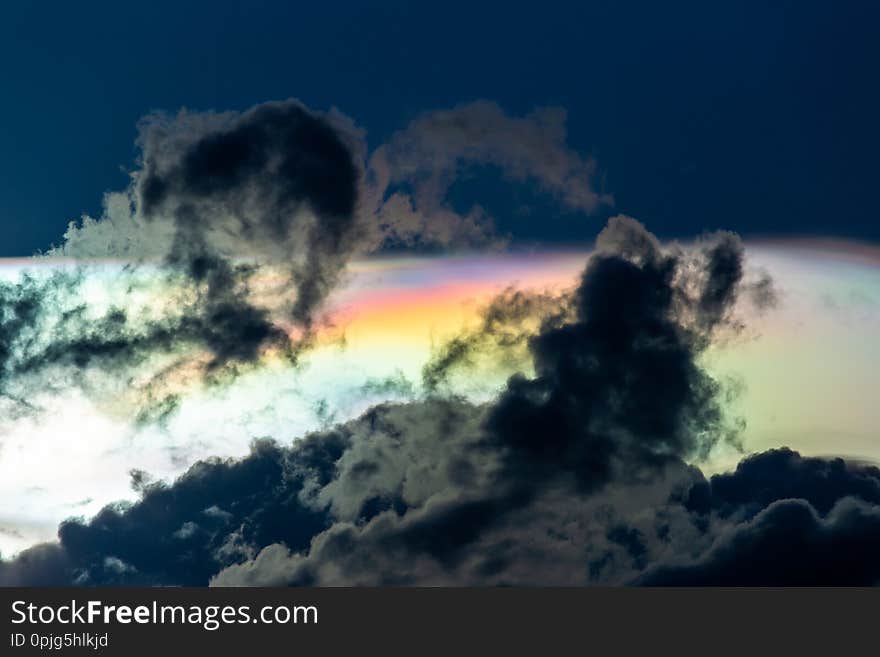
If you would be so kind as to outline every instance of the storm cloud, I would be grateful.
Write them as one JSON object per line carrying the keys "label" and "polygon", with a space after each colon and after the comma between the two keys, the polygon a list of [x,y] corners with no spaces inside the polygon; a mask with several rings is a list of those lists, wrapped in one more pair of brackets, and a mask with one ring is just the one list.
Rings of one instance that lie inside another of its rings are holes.
{"label": "storm cloud", "polygon": [[[355,137],[346,138],[341,125],[336,125],[294,101],[262,104],[241,115],[207,114],[150,117],[141,123],[142,169],[134,177],[138,208],[147,220],[171,216],[176,231],[168,258],[171,263],[180,263],[196,278],[210,279],[217,256],[267,256],[292,268],[293,316],[300,323],[309,323],[312,314],[333,287],[357,243],[356,211],[361,173],[353,149]],[[217,294],[222,285],[209,286],[209,294]]]}
{"label": "storm cloud", "polygon": [[[155,482],[141,470],[130,473],[138,501],[108,505],[90,519],[72,518],[59,525],[57,542],[32,547],[0,565],[0,584],[299,585],[874,584],[880,576],[880,469],[839,459],[806,458],[786,448],[747,456],[733,472],[706,477],[699,467],[717,448],[741,449],[742,422],[727,409],[731,390],[703,367],[707,349],[743,329],[735,307],[743,296],[764,307],[776,298],[769,278],[749,279],[741,239],[726,231],[705,236],[691,246],[663,245],[636,220],[620,214],[607,222],[573,290],[549,293],[508,289],[486,306],[477,325],[441,344],[422,372],[423,396],[405,403],[382,403],[354,419],[285,443],[259,437],[246,458],[201,460],[173,483]],[[363,133],[338,111],[319,113],[293,100],[262,104],[244,112],[153,114],[140,123],[139,163],[128,190],[107,196],[105,217],[71,226],[54,255],[72,257],[74,265],[0,285],[0,389],[5,417],[33,411],[43,397],[74,386],[107,398],[123,388],[137,388],[136,422],[155,422],[175,410],[180,376],[220,384],[272,353],[294,363],[311,342],[325,303],[355,256],[394,245],[486,246],[500,240],[487,213],[477,205],[462,214],[449,201],[451,187],[472,167],[493,166],[508,180],[535,185],[566,208],[589,214],[614,200],[595,186],[595,164],[566,147],[565,113],[547,108],[517,119],[491,103],[479,102],[423,115],[369,154]],[[455,376],[489,366],[510,370],[503,388],[486,403],[467,402],[456,393]],[[108,277],[109,293],[96,302],[88,296],[97,258],[121,258],[128,264]],[[369,385],[407,387],[412,382],[391,380]]]}
{"label": "storm cloud", "polygon": [[[24,400],[48,388],[59,372],[97,367],[108,377],[125,380],[148,370],[140,412],[151,416],[174,408],[174,396],[164,382],[182,371],[200,370],[205,381],[221,379],[258,362],[269,351],[293,361],[310,342],[315,314],[338,283],[359,239],[357,207],[362,173],[356,142],[343,121],[315,113],[294,100],[260,105],[243,113],[153,114],[142,121],[138,143],[142,156],[125,203],[118,196],[108,201],[109,217],[69,230],[66,245],[49,255],[73,256],[78,264],[39,280],[31,276],[0,287],[0,304],[4,308],[0,384],[8,401],[21,400],[18,411],[23,413]],[[95,267],[82,259],[91,257],[123,258],[128,265],[111,277],[118,294],[108,308],[97,309],[82,297],[89,278],[97,276]],[[134,300],[148,286],[143,271],[152,274],[152,308],[139,307]],[[75,371],[67,382],[83,380]]]}
{"label": "storm cloud", "polygon": [[[139,122],[138,161],[127,190],[106,195],[104,216],[70,225],[62,243],[46,255],[73,259],[74,265],[49,278],[24,280],[0,288],[3,323],[0,387],[10,413],[24,413],[36,407],[29,400],[52,389],[54,380],[86,388],[104,376],[103,391],[136,378],[144,383],[133,413],[147,421],[172,413],[178,401],[173,382],[184,377],[210,385],[259,365],[266,355],[278,355],[295,364],[312,343],[328,297],[344,280],[350,259],[392,245],[482,245],[499,240],[490,225],[480,220],[467,230],[444,199],[449,187],[468,165],[492,165],[513,181],[536,184],[566,205],[586,213],[611,199],[593,190],[594,164],[567,148],[563,112],[545,108],[523,118],[510,117],[499,106],[483,101],[426,114],[369,154],[363,132],[339,111],[317,112],[294,100],[263,103],[243,112],[203,112],[153,113]],[[84,298],[88,281],[95,277],[95,261],[109,258],[127,263],[114,277],[115,299],[97,309]],[[403,188],[412,190],[415,205],[403,208]],[[133,300],[140,293],[153,301],[140,306]],[[152,293],[142,274],[146,271],[152,275]]]}
{"label": "storm cloud", "polygon": [[[617,216],[601,234],[578,285],[553,314],[539,305],[521,307],[546,319],[525,339],[533,364],[533,375],[513,375],[495,400],[477,405],[438,392],[418,402],[379,405],[355,420],[304,437],[287,446],[262,438],[244,459],[200,461],[173,484],[139,482],[140,501],[108,506],[89,521],[71,519],[60,526],[58,544],[34,547],[0,566],[4,583],[291,585],[536,584],[868,584],[876,582],[880,469],[839,459],[806,458],[784,449],[747,456],[733,472],[705,477],[697,465],[718,444],[737,444],[740,423],[724,409],[724,385],[702,369],[701,356],[718,334],[739,328],[733,305],[746,289],[742,244],[731,234],[710,235],[692,248],[664,247],[635,220]],[[504,324],[499,317],[482,325],[491,334]],[[831,556],[841,549],[851,556],[844,562]]]}

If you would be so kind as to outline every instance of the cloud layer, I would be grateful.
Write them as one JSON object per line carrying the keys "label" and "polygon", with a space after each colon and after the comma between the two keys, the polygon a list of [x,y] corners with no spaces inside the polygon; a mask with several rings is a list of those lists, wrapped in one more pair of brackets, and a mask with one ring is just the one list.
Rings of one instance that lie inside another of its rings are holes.
{"label": "cloud layer", "polygon": [[[2,583],[295,585],[440,584],[872,584],[880,577],[877,559],[880,469],[837,459],[804,458],[786,448],[749,456],[732,472],[706,478],[694,464],[718,444],[737,444],[739,423],[725,413],[725,386],[702,369],[700,356],[720,333],[738,328],[732,304],[744,292],[742,245],[730,233],[708,237],[691,249],[663,248],[637,221],[617,216],[601,234],[577,288],[551,313],[540,303],[526,307],[543,319],[526,343],[535,375],[514,375],[496,399],[480,406],[440,394],[417,402],[379,405],[355,420],[303,438],[286,447],[261,439],[246,459],[201,461],[172,485],[139,481],[141,501],[107,507],[88,522],[71,520],[59,527],[59,543],[35,547],[0,566]],[[497,316],[483,325],[489,335],[504,325]]]}
{"label": "cloud layer", "polygon": [[[593,164],[565,147],[564,113],[546,108],[524,118],[510,117],[494,104],[481,102],[424,115],[369,156],[362,131],[338,111],[317,113],[295,100],[264,103],[241,113],[189,112],[152,114],[141,121],[137,143],[140,154],[129,190],[106,195],[104,216],[70,225],[63,243],[47,255],[74,259],[74,266],[43,280],[26,279],[0,288],[3,350],[0,354],[0,391],[9,414],[33,412],[31,400],[52,387],[108,379],[102,388],[135,378],[144,383],[133,413],[148,420],[168,415],[179,402],[175,382],[184,379],[210,385],[260,364],[267,355],[287,358],[293,365],[310,346],[328,296],[343,282],[350,259],[392,245],[484,245],[498,240],[489,222],[469,229],[444,200],[449,187],[467,164],[491,164],[513,179],[533,182],[576,210],[590,211],[606,199],[592,189]],[[116,296],[99,310],[83,300],[85,284],[94,277],[93,259],[121,259],[130,266],[115,278]],[[416,205],[402,208],[400,188],[413,189]],[[135,290],[152,298],[140,308],[133,300]],[[152,274],[152,291],[142,276],[145,266]]]}
{"label": "cloud layer", "polygon": [[[805,458],[786,448],[749,456],[732,472],[706,478],[697,465],[719,447],[739,448],[742,423],[726,411],[732,390],[705,370],[702,359],[711,344],[742,328],[732,309],[743,294],[766,306],[775,298],[769,280],[746,281],[742,243],[730,232],[706,236],[691,247],[663,246],[640,223],[622,214],[609,220],[575,288],[559,295],[507,290],[485,309],[482,324],[444,343],[422,372],[426,397],[406,403],[380,404],[353,420],[281,445],[269,438],[256,441],[249,457],[199,461],[174,483],[153,482],[141,471],[131,473],[139,501],[109,505],[90,519],[70,519],[59,526],[57,543],[37,545],[0,564],[0,584],[300,585],[873,584],[880,578],[880,469],[837,459]],[[213,385],[275,354],[294,362],[310,344],[325,301],[343,279],[350,258],[391,245],[488,245],[498,241],[491,220],[479,206],[460,215],[448,200],[451,185],[471,167],[489,165],[514,182],[530,182],[570,209],[589,213],[613,200],[593,186],[595,165],[565,146],[565,114],[548,108],[519,119],[484,101],[423,115],[369,155],[361,130],[338,112],[318,113],[293,100],[260,105],[241,113],[187,113],[149,116],[141,125],[139,166],[127,191],[107,196],[105,217],[70,227],[64,244],[51,254],[73,257],[76,263],[49,276],[0,284],[0,388],[7,416],[36,411],[35,400],[71,385],[101,397],[112,385],[136,387],[141,398],[131,421],[153,422],[174,411],[180,375]],[[528,360],[528,369],[512,374],[496,398],[477,405],[454,395],[456,373],[505,359]],[[109,283],[100,304],[87,299],[94,257],[123,258],[131,266]]]}

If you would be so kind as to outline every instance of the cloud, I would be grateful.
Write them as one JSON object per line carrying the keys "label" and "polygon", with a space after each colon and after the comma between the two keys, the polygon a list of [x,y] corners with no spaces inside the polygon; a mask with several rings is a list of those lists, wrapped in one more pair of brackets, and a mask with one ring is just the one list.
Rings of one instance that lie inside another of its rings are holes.
{"label": "cloud", "polygon": [[148,220],[158,217],[172,217],[176,233],[169,255],[170,262],[181,262],[195,278],[211,276],[213,264],[220,256],[257,254],[290,264],[296,297],[291,314],[300,323],[309,323],[312,314],[333,287],[357,243],[358,226],[356,216],[361,172],[352,147],[357,137],[343,133],[343,127],[293,101],[265,103],[240,114],[153,115],[142,122],[139,142],[142,153],[142,169],[134,176],[138,208]]}
{"label": "cloud", "polygon": [[[158,253],[166,263],[204,286],[204,302],[222,307],[226,314],[252,313],[246,284],[255,267],[238,264],[240,258],[249,258],[258,265],[274,264],[287,274],[280,283],[294,321],[308,326],[313,314],[337,283],[347,261],[357,249],[361,230],[357,214],[362,174],[360,137],[350,123],[335,114],[321,115],[293,100],[260,104],[245,112],[153,114],[140,121],[140,168],[133,173],[128,207],[118,196],[109,197],[106,219],[68,228],[65,245],[53,253],[62,255],[127,257],[136,260]],[[257,329],[252,336],[237,336],[241,340],[261,341]]]}
{"label": "cloud", "polygon": [[495,103],[483,100],[423,114],[369,153],[363,131],[337,110],[319,114],[294,100],[263,103],[243,113],[181,112],[176,115],[154,113],[141,120],[138,140],[140,167],[132,173],[132,189],[105,195],[105,215],[97,220],[87,216],[69,225],[62,244],[49,254],[91,258],[165,256],[178,238],[206,245],[222,254],[257,254],[285,260],[308,257],[316,244],[322,257],[349,250],[368,252],[387,246],[483,246],[502,243],[506,237],[497,235],[492,217],[479,205],[457,213],[447,198],[451,186],[477,166],[495,167],[508,182],[534,185],[567,208],[587,215],[613,203],[613,196],[596,188],[596,162],[577,153],[566,144],[566,113],[562,108],[544,107],[522,117],[511,116]]}
{"label": "cloud", "polygon": [[479,325],[466,328],[437,346],[422,371],[422,383],[428,391],[463,389],[456,376],[460,372],[469,373],[475,370],[506,369],[509,375],[522,370],[529,360],[528,343],[541,329],[560,324],[571,316],[572,294],[547,291],[528,291],[510,287],[492,299],[479,313]]}
{"label": "cloud", "polygon": [[69,572],[65,552],[58,544],[39,544],[22,552],[11,562],[0,561],[0,586],[54,586],[63,585],[69,582]]}
{"label": "cloud", "polygon": [[[97,364],[111,379],[146,378],[138,415],[143,421],[174,410],[176,397],[167,382],[195,369],[206,382],[221,380],[257,363],[270,351],[293,361],[310,344],[314,319],[357,248],[361,230],[357,210],[362,174],[357,134],[341,117],[314,113],[296,100],[262,104],[242,113],[204,113],[154,114],[140,122],[140,167],[133,173],[131,190],[107,197],[107,217],[68,228],[66,243],[49,255],[75,257],[78,265],[41,280],[28,277],[0,288],[0,304],[6,311],[2,321],[1,386],[8,400],[26,400],[45,389],[58,368],[84,371]],[[83,299],[86,286],[101,274],[83,259],[97,257],[123,258],[126,263],[107,285],[118,288],[113,302],[99,312]],[[139,292],[152,297],[149,311],[135,302]],[[66,380],[75,385],[82,377],[75,373]]]}
{"label": "cloud", "polygon": [[880,507],[852,498],[843,498],[823,517],[804,499],[790,499],[777,501],[762,510],[754,519],[731,528],[721,535],[705,555],[691,563],[654,566],[635,581],[640,585],[756,586],[859,586],[876,585],[880,580],[880,565],[876,556],[880,545]]}
{"label": "cloud", "polygon": [[421,243],[460,246],[498,242],[492,219],[481,206],[473,206],[463,214],[456,212],[447,199],[451,185],[473,166],[490,166],[498,169],[507,180],[520,183],[530,182],[559,201],[564,207],[588,214],[614,201],[611,196],[595,188],[596,166],[593,160],[579,155],[566,145],[566,113],[560,108],[540,108],[521,118],[508,115],[496,103],[477,101],[450,109],[423,114],[371,153],[365,197],[371,199],[381,240],[394,244],[412,245]]}
{"label": "cloud", "polygon": [[751,517],[775,501],[786,499],[803,499],[821,514],[827,514],[839,500],[848,497],[857,497],[872,504],[880,504],[880,470],[869,464],[850,463],[841,459],[806,458],[787,448],[780,448],[743,459],[733,472],[718,474],[691,492],[692,508],[703,511],[711,510],[724,517],[740,514]]}
{"label": "cloud", "polygon": [[[138,423],[162,421],[179,407],[181,379],[200,385],[221,383],[260,363],[268,355],[279,355],[293,364],[311,345],[326,297],[343,281],[348,262],[354,257],[390,245],[482,245],[499,242],[489,219],[476,207],[461,217],[444,200],[449,187],[468,165],[495,165],[508,179],[536,184],[572,208],[588,212],[611,199],[593,189],[594,164],[567,148],[564,111],[543,108],[523,118],[510,117],[496,105],[484,101],[423,115],[368,156],[363,132],[338,111],[319,113],[294,100],[263,103],[243,112],[205,112],[153,113],[139,122],[139,157],[129,190],[106,195],[104,216],[69,225],[64,242],[46,255],[73,259],[76,266],[47,280],[27,279],[0,289],[0,304],[10,310],[4,322],[1,389],[11,413],[35,411],[33,399],[54,386],[74,385],[101,394],[125,381],[139,380],[133,412]],[[98,276],[93,260],[108,258],[126,263],[107,285],[115,288],[115,298],[99,312],[84,299],[87,286]],[[139,307],[132,299],[139,294],[153,299]]]}
{"label": "cloud", "polygon": [[[89,521],[71,519],[60,526],[58,544],[29,551],[2,566],[6,581],[29,582],[39,556],[41,577],[83,584],[299,585],[530,584],[870,583],[875,580],[876,522],[880,500],[880,469],[841,460],[809,459],[784,449],[746,457],[734,472],[706,478],[695,464],[717,445],[736,442],[741,425],[724,411],[724,387],[701,367],[701,356],[718,334],[739,328],[731,308],[745,289],[741,243],[729,233],[708,237],[692,248],[664,247],[637,222],[621,215],[608,222],[575,290],[526,339],[534,373],[513,375],[496,399],[481,405],[438,394],[411,402],[378,405],[357,419],[304,437],[288,446],[260,439],[245,459],[201,461],[173,484],[152,483],[139,474],[140,501],[107,507]],[[491,336],[504,325],[505,314],[482,325]],[[543,305],[524,304],[526,315],[548,316]],[[854,555],[851,565],[835,565],[838,549]],[[803,551],[792,561],[785,541],[793,538]]]}
{"label": "cloud", "polygon": [[[706,478],[697,466],[719,445],[738,447],[742,422],[727,411],[728,388],[704,369],[701,358],[714,342],[743,328],[733,308],[744,295],[763,308],[776,296],[769,278],[748,279],[740,238],[724,232],[706,236],[691,247],[664,246],[638,222],[621,214],[607,222],[575,288],[562,294],[508,289],[484,309],[479,324],[443,343],[423,370],[424,398],[403,378],[367,382],[362,394],[395,394],[407,402],[378,404],[356,419],[306,436],[287,446],[259,438],[246,458],[201,460],[171,485],[131,472],[138,501],[108,505],[89,520],[72,518],[59,526],[57,543],[35,546],[0,564],[1,584],[319,585],[516,584],[864,584],[878,581],[880,469],[837,459],[808,459],[786,449],[749,456],[733,472]],[[491,219],[478,205],[460,215],[447,199],[453,183],[472,166],[494,166],[509,180],[535,184],[567,208],[589,213],[613,200],[594,186],[595,164],[565,146],[565,113],[545,108],[519,119],[484,101],[423,115],[368,156],[363,134],[339,112],[317,113],[292,100],[260,105],[244,112],[152,114],[140,126],[140,159],[129,190],[107,196],[105,217],[69,227],[64,244],[49,255],[74,257],[76,265],[0,286],[0,388],[7,416],[33,411],[41,396],[75,385],[105,397],[115,388],[136,388],[139,399],[135,422],[161,421],[179,402],[178,378],[218,383],[274,353],[293,361],[309,345],[324,302],[343,278],[351,257],[390,245],[487,245],[498,241]],[[504,367],[511,375],[496,397],[480,405],[455,396],[458,372]],[[131,263],[109,279],[99,304],[88,297],[98,270],[86,258],[119,257]]]}

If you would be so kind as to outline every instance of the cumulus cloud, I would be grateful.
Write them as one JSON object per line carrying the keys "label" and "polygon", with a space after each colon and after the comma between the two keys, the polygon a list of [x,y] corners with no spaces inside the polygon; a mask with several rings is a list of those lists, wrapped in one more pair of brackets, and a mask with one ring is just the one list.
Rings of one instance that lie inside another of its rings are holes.
{"label": "cumulus cloud", "polygon": [[[422,116],[368,156],[364,133],[339,111],[315,112],[294,99],[260,104],[244,112],[204,112],[154,113],[141,120],[137,142],[139,156],[129,189],[106,195],[104,216],[70,225],[61,244],[46,255],[73,259],[75,265],[43,280],[26,279],[0,288],[0,304],[3,308],[0,392],[10,413],[31,412],[33,398],[57,385],[107,388],[139,380],[134,412],[139,421],[154,421],[174,412],[179,400],[175,381],[221,382],[275,353],[294,363],[310,345],[326,299],[345,277],[346,266],[354,256],[398,244],[482,245],[498,241],[488,218],[477,207],[461,217],[444,200],[449,187],[469,164],[495,165],[509,179],[536,184],[570,207],[587,212],[610,199],[593,189],[594,164],[571,151],[565,143],[564,112],[545,108],[523,118],[511,117],[493,103],[479,102]],[[96,278],[94,261],[108,258],[127,263],[110,284],[116,296],[97,307],[87,301],[86,287]]]}
{"label": "cumulus cloud", "polygon": [[[316,114],[294,101],[262,104],[241,115],[219,114],[181,114],[175,117],[155,115],[142,122],[140,141],[143,164],[135,179],[137,204],[147,221],[170,216],[174,226],[174,238],[168,258],[173,263],[182,263],[194,277],[210,280],[219,255],[264,255],[292,267],[292,290],[296,296],[292,310],[293,317],[304,324],[334,286],[357,241],[356,209],[361,171],[351,146],[357,137],[345,135],[343,126]],[[208,290],[216,294],[224,281]]]}
{"label": "cumulus cloud", "polygon": [[[300,324],[309,325],[313,314],[336,284],[349,258],[356,251],[360,232],[357,210],[362,175],[359,136],[348,123],[334,114],[320,115],[293,100],[261,104],[243,113],[206,113],[152,114],[140,122],[140,168],[133,173],[128,207],[118,196],[109,197],[106,220],[71,227],[56,254],[80,257],[120,257],[138,260],[158,253],[167,265],[185,273],[203,287],[205,304],[221,306],[226,314],[253,313],[246,286],[255,266],[240,264],[237,259],[249,258],[259,264],[272,263],[286,275],[279,284],[291,306],[291,317]],[[252,341],[261,342],[257,329]]]}
{"label": "cumulus cloud", "polygon": [[221,253],[272,255],[286,262],[309,254],[313,245],[325,247],[318,252],[326,257],[334,250],[367,252],[390,245],[479,246],[501,243],[505,237],[496,233],[492,217],[479,204],[458,213],[447,199],[451,186],[479,165],[495,168],[509,182],[534,185],[570,210],[588,214],[613,203],[613,196],[596,188],[596,162],[575,152],[567,143],[566,112],[558,107],[542,107],[522,117],[511,116],[495,103],[480,101],[423,114],[369,153],[364,133],[352,120],[336,110],[321,114],[293,100],[261,104],[244,113],[189,112],[152,114],[141,120],[139,132],[140,167],[132,173],[132,189],[106,195],[104,217],[85,217],[69,226],[62,244],[49,254],[91,258],[165,256],[179,237],[196,238]]}
{"label": "cumulus cloud", "polygon": [[[0,584],[362,585],[471,584],[869,584],[878,581],[880,469],[837,459],[810,459],[784,449],[746,457],[734,472],[706,477],[698,466],[719,445],[738,447],[742,423],[726,411],[727,387],[704,369],[701,357],[715,341],[742,328],[733,307],[745,295],[761,308],[776,300],[769,278],[748,279],[741,240],[730,232],[706,236],[691,247],[664,246],[637,221],[622,215],[609,220],[574,289],[560,293],[506,290],[485,308],[478,324],[442,344],[423,370],[424,398],[375,406],[358,418],[281,445],[268,438],[256,440],[247,458],[201,460],[171,485],[132,471],[138,502],[109,504],[89,520],[74,518],[60,524],[57,543],[34,546],[0,565]],[[40,396],[74,385],[107,397],[110,385],[137,389],[142,401],[134,420],[149,423],[174,410],[178,393],[171,382],[183,375],[218,382],[274,353],[293,361],[309,344],[324,302],[343,279],[350,258],[390,245],[487,245],[499,241],[490,216],[477,205],[461,214],[448,200],[452,185],[473,166],[489,165],[511,181],[532,183],[567,208],[590,214],[613,200],[595,186],[595,163],[567,148],[564,112],[545,108],[519,119],[484,101],[423,115],[368,155],[363,132],[338,112],[318,113],[293,100],[260,105],[244,112],[153,114],[140,125],[140,159],[128,190],[106,196],[104,217],[73,224],[52,256],[72,257],[75,265],[0,285],[0,389],[5,416],[31,411]],[[508,369],[510,377],[494,399],[472,404],[455,395],[457,373],[488,367]],[[91,299],[97,269],[86,260],[109,257],[130,263],[103,283],[100,302]],[[369,381],[363,394],[401,391],[414,398],[410,381]]]}
{"label": "cumulus cloud", "polygon": [[492,219],[482,207],[475,205],[462,214],[454,210],[447,197],[452,184],[475,165],[495,167],[509,181],[533,183],[568,208],[588,214],[613,202],[612,195],[596,190],[596,163],[575,153],[566,143],[566,114],[563,109],[551,107],[540,108],[523,117],[510,116],[493,102],[478,101],[450,109],[427,113],[419,117],[372,153],[369,161],[366,197],[371,199],[382,240],[407,245],[420,243],[455,245],[490,244],[498,240]]}
{"label": "cumulus cloud", "polygon": [[[65,243],[49,255],[74,257],[77,264],[38,280],[31,276],[2,286],[2,388],[7,400],[23,403],[45,389],[58,370],[75,370],[66,382],[77,384],[94,364],[108,378],[145,380],[143,395],[149,416],[173,409],[175,398],[165,385],[168,380],[196,370],[206,380],[216,380],[260,361],[268,351],[293,360],[310,342],[314,318],[357,247],[360,232],[357,208],[362,174],[355,130],[335,115],[316,114],[295,100],[261,104],[243,113],[180,113],[176,116],[150,115],[139,126],[140,167],[133,173],[131,190],[107,198],[107,217],[69,228]],[[84,261],[96,257],[120,258],[128,265],[111,276]],[[106,297],[115,288],[109,302],[90,304],[85,289],[104,276]]]}
{"label": "cumulus cloud", "polygon": [[[740,240],[728,233],[708,237],[692,248],[664,247],[635,220],[617,216],[602,233],[577,287],[550,313],[542,302],[513,308],[510,316],[543,317],[525,340],[532,363],[532,375],[514,374],[495,400],[478,405],[439,393],[414,402],[378,405],[355,420],[307,436],[287,446],[260,439],[246,459],[201,461],[173,484],[140,480],[141,499],[133,504],[108,506],[89,521],[71,519],[60,526],[58,544],[34,548],[0,567],[4,582],[188,584],[261,585],[563,584],[872,583],[877,579],[876,555],[880,469],[837,459],[805,458],[786,449],[749,456],[732,472],[706,478],[697,465],[714,446],[736,442],[740,425],[724,411],[724,387],[701,367],[701,356],[718,334],[738,327],[731,308],[746,288]],[[482,328],[488,337],[464,339],[464,353],[505,333],[507,314],[488,311]],[[853,556],[845,563],[832,557],[839,549]],[[791,540],[798,548],[797,558],[789,557]]]}
{"label": "cumulus cloud", "polygon": [[691,558],[673,555],[652,565],[637,577],[635,583],[646,585],[790,586],[795,585],[876,585],[880,580],[880,562],[876,556],[880,541],[880,469],[870,465],[850,464],[840,459],[804,458],[787,448],[748,457],[731,473],[717,475],[705,482],[700,482],[689,490],[685,505],[697,517],[713,523],[716,536],[710,548]]}

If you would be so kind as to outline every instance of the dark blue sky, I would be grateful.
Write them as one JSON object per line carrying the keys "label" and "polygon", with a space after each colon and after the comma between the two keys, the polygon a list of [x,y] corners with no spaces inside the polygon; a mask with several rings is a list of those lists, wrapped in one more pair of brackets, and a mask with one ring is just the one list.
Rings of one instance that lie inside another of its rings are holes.
{"label": "dark blue sky", "polygon": [[[706,229],[729,228],[748,234],[827,234],[880,240],[876,195],[880,118],[878,4],[829,2],[690,3],[628,2],[438,3],[258,2],[4,2],[0,14],[0,255],[27,254],[59,241],[67,222],[85,212],[98,213],[103,192],[125,186],[124,168],[132,166],[136,120],[151,109],[242,109],[261,101],[295,96],[318,110],[336,105],[366,129],[372,146],[420,112],[479,98],[495,100],[512,113],[524,113],[537,105],[558,104],[568,108],[571,145],[596,157],[619,210],[637,217],[662,236],[688,236]],[[508,210],[521,201],[488,184],[483,192],[504,227],[524,239],[590,240],[602,224],[560,216],[540,221]],[[458,192],[481,195],[480,188]]]}

